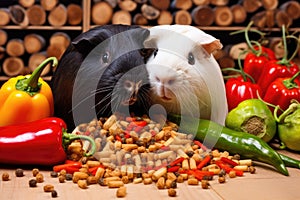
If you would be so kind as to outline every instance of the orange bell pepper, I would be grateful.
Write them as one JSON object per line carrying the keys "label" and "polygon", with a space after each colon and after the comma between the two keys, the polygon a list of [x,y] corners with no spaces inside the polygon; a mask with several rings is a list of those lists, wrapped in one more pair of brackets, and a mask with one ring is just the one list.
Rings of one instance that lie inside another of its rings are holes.
{"label": "orange bell pepper", "polygon": [[34,71],[31,75],[13,77],[3,84],[0,90],[0,126],[4,126],[9,125],[33,121],[47,117],[53,116],[54,111],[53,98],[52,91],[49,85],[40,77],[41,73],[45,67],[50,62],[52,62],[52,66],[57,66],[58,60],[54,57],[50,57],[41,63]]}

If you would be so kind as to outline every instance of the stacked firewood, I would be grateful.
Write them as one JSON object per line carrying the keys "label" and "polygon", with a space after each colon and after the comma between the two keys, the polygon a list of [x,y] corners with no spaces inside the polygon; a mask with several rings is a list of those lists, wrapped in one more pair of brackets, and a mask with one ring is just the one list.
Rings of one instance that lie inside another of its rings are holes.
{"label": "stacked firewood", "polygon": [[222,27],[240,24],[247,24],[250,20],[254,20],[254,25],[260,28],[265,28],[280,27],[285,24],[288,27],[293,26],[293,24],[300,16],[300,5],[298,1],[294,0],[286,1],[282,3],[278,0],[243,0],[239,1],[219,0],[135,0],[93,0],[93,4],[91,10],[91,15],[92,23],[96,25],[101,25],[111,23],[116,24],[120,23],[125,24],[150,25],[171,24],[180,24],[202,26],[209,26],[213,25]]}
{"label": "stacked firewood", "polygon": [[16,25],[20,25],[22,27],[26,27],[29,25],[50,25],[56,27],[67,25],[78,25],[82,23],[83,13],[82,6],[77,4],[73,3],[68,4],[67,6],[59,2],[59,0],[41,0],[37,4],[35,0],[18,0],[18,4],[12,5],[7,8],[0,8],[0,26],[8,25],[8,24],[12,23]]}
{"label": "stacked firewood", "polygon": [[[49,41],[46,41],[45,37],[37,33],[31,33],[24,36],[24,38],[12,38],[8,39],[8,35],[6,31],[0,29],[0,60],[3,59],[2,68],[3,73],[8,76],[15,76],[21,74],[27,74],[33,72],[36,67],[40,64],[48,57],[54,56],[59,59],[69,44],[71,40],[68,34],[64,32],[59,31],[54,33],[50,36]],[[43,70],[41,75],[43,76],[47,75],[51,72],[50,65]],[[27,55],[28,59],[23,59]]]}

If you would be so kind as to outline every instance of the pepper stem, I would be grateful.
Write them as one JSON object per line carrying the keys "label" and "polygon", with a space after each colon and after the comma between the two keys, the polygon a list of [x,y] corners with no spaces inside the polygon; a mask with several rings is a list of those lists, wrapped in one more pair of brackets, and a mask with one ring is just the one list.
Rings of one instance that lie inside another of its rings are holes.
{"label": "pepper stem", "polygon": [[38,92],[39,92],[40,88],[41,88],[41,84],[39,83],[39,79],[42,72],[49,62],[52,62],[52,67],[56,67],[58,63],[58,61],[56,57],[49,57],[40,64],[33,72],[30,76],[29,78],[25,78],[20,80],[16,83],[16,89],[28,92],[31,96],[32,96]]}
{"label": "pepper stem", "polygon": [[293,81],[299,76],[300,72],[299,70],[296,74],[294,74],[292,78],[287,79],[283,80],[283,85],[288,89],[298,88],[299,86]]}
{"label": "pepper stem", "polygon": [[279,106],[276,106],[274,110],[274,116],[275,120],[279,123],[283,123],[284,119],[291,113],[298,109],[299,105],[300,104],[296,101],[293,101],[285,111],[278,117],[277,113],[279,108]]}
{"label": "pepper stem", "polygon": [[65,132],[63,134],[63,146],[66,148],[72,141],[77,140],[86,140],[90,142],[91,146],[91,147],[88,153],[85,152],[84,155],[88,157],[93,155],[96,151],[96,144],[95,142],[91,137],[83,135],[78,135],[72,134]]}

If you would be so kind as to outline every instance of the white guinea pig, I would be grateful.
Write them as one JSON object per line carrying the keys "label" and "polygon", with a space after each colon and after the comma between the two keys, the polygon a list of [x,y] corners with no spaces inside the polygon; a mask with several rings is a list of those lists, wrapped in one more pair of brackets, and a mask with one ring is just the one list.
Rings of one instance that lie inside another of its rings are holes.
{"label": "white guinea pig", "polygon": [[150,28],[150,35],[144,44],[146,48],[157,48],[147,62],[146,66],[148,71],[151,88],[151,98],[154,104],[158,104],[162,105],[167,113],[172,113],[197,117],[204,119],[209,119],[220,124],[224,125],[225,120],[228,110],[224,83],[220,67],[212,55],[212,51],[223,48],[219,40],[195,27],[187,25],[161,25]]}

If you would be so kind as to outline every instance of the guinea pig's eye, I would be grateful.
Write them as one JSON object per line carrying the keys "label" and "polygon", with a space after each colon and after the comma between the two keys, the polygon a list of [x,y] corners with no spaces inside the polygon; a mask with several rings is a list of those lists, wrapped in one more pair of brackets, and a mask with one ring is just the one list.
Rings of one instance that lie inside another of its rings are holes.
{"label": "guinea pig's eye", "polygon": [[188,55],[188,62],[190,65],[194,65],[195,64],[195,60],[194,55],[190,52]]}
{"label": "guinea pig's eye", "polygon": [[102,59],[103,63],[108,63],[109,61],[109,54],[110,53],[106,52],[102,55]]}

